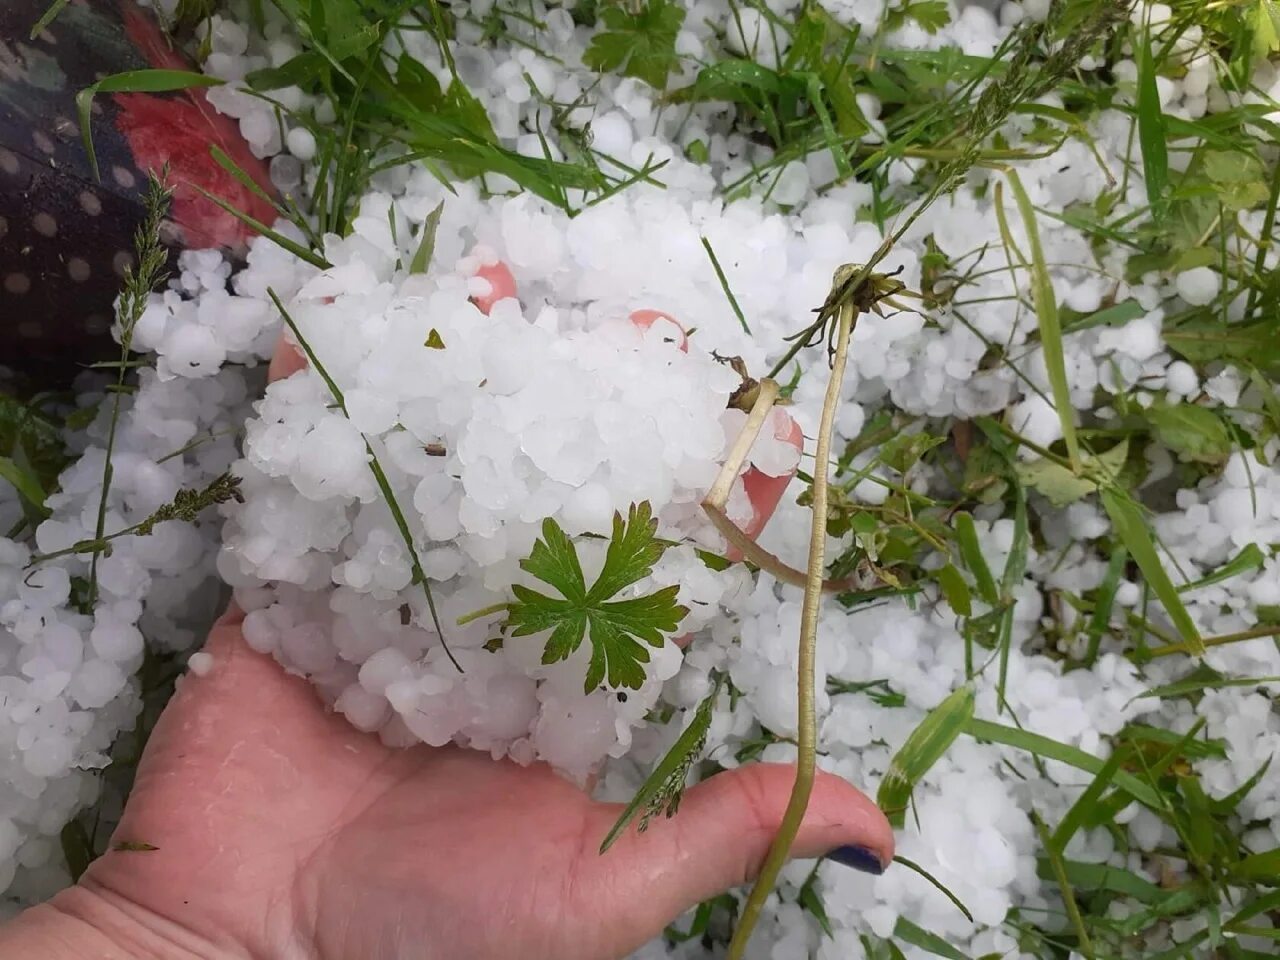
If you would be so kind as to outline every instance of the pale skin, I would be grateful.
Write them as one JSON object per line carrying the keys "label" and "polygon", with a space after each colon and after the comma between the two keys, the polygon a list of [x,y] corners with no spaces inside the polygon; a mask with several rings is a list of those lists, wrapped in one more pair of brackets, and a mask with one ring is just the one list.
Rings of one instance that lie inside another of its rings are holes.
{"label": "pale skin", "polygon": [[[543,765],[523,767],[462,748],[391,749],[325,709],[308,683],[247,648],[235,609],[213,629],[205,648],[214,658],[206,676],[186,675],[149,741],[115,842],[147,843],[157,850],[112,850],[93,864],[78,885],[0,929],[0,955],[7,960],[133,960],[137,958],[271,958],[275,960],[508,960],[613,960],[634,950],[699,901],[749,881],[760,867],[783,813],[795,774],[791,765],[755,764],[717,775],[689,790],[676,818],[655,820],[644,835],[631,830],[603,856],[597,851],[621,807],[599,802]],[[868,798],[839,777],[820,773],[791,856],[809,858],[827,854],[873,868],[892,859],[894,842],[888,822]],[[272,375],[293,372],[297,360],[276,356]]]}

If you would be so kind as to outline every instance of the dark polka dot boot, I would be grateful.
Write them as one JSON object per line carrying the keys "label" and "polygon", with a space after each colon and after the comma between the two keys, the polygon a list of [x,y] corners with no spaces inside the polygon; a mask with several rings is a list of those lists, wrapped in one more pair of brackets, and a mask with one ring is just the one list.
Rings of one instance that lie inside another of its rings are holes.
{"label": "dark polka dot boot", "polygon": [[242,253],[251,231],[193,188],[196,184],[262,221],[275,219],[271,207],[235,180],[210,157],[209,145],[218,144],[270,194],[267,166],[248,151],[235,122],[214,112],[199,89],[167,94],[98,95],[92,109],[92,135],[101,178],[94,178],[77,119],[75,94],[102,76],[151,67],[194,69],[176,51],[150,15],[128,0],[72,0],[47,30],[31,39],[31,28],[49,6],[49,0],[0,0],[0,389],[19,392],[67,386],[80,368],[119,354],[109,335],[121,279],[132,260],[133,235],[142,218],[147,171],[167,166],[174,199],[163,238],[174,249],[216,247],[235,255]]}

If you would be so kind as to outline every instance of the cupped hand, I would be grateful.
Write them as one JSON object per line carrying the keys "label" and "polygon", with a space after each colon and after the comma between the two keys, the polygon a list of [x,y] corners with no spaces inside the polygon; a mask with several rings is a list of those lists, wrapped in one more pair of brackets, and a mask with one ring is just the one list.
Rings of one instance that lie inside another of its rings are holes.
{"label": "cupped hand", "polygon": [[[234,609],[214,628],[206,647],[213,665],[205,675],[187,674],[151,736],[111,852],[95,862],[82,880],[80,891],[198,955],[309,960],[498,960],[605,960],[625,956],[697,902],[754,877],[782,817],[795,772],[788,765],[756,764],[717,775],[689,790],[675,818],[655,820],[643,835],[632,829],[602,856],[598,849],[621,807],[598,802],[542,764],[525,767],[461,747],[392,749],[323,708],[309,683],[247,647]],[[872,871],[890,861],[894,842],[888,823],[870,799],[838,777],[820,773],[792,856],[833,856]],[[272,361],[272,376],[288,376],[303,364],[287,347]]]}

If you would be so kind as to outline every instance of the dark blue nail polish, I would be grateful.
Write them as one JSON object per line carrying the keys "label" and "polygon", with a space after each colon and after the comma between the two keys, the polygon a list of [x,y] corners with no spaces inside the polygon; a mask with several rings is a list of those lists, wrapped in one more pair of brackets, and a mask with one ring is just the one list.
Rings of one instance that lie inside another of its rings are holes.
{"label": "dark blue nail polish", "polygon": [[885,868],[878,855],[868,848],[856,845],[846,845],[833,849],[826,855],[827,859],[843,864],[859,871],[876,875],[882,874]]}

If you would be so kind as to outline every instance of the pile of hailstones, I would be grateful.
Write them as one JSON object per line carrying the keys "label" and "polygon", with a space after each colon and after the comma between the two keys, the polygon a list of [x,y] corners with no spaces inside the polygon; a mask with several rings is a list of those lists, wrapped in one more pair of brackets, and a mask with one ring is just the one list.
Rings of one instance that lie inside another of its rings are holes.
{"label": "pile of hailstones", "polygon": [[[658,536],[674,541],[634,596],[678,583],[679,601],[690,611],[679,628],[682,637],[707,625],[727,595],[748,587],[744,567],[714,572],[697,558],[696,547],[726,548],[700,507],[747,415],[728,403],[743,379],[730,366],[696,346],[678,320],[659,310],[542,303],[535,313],[522,308],[510,269],[488,247],[476,246],[450,271],[411,274],[395,268],[406,256],[388,226],[388,198],[365,198],[356,234],[344,241],[331,238],[325,254],[337,265],[307,280],[286,305],[307,346],[342,393],[345,414],[313,366],[271,385],[247,429],[242,477],[245,505],[231,509],[219,566],[247,613],[243,631],[250,645],[310,680],[351,723],[396,745],[458,743],[527,763],[538,758],[579,779],[605,756],[620,756],[682,661],[674,636],[653,652],[640,690],[583,692],[590,642],[562,662],[543,665],[541,636],[495,643],[497,616],[457,625],[467,614],[508,600],[515,581],[546,589],[519,569],[549,517],[571,536],[609,534],[614,514],[648,501],[658,521]],[[732,489],[726,513],[750,535],[758,534],[796,470],[803,441],[799,427],[781,408],[774,408]],[[369,468],[370,451],[382,467],[415,536],[448,645],[443,645],[395,520]],[[604,538],[576,542],[588,583],[603,561]]]}

